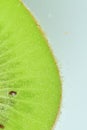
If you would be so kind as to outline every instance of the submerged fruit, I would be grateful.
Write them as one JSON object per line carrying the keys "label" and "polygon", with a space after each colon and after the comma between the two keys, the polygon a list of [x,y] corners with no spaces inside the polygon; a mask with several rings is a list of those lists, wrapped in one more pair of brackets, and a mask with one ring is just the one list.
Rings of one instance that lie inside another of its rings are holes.
{"label": "submerged fruit", "polygon": [[61,83],[59,73],[56,66],[54,59],[49,48],[47,44],[48,43],[36,22],[30,13],[19,0],[1,0],[0,3],[0,129],[9,130],[51,130],[56,118],[57,114],[59,110],[61,99]]}

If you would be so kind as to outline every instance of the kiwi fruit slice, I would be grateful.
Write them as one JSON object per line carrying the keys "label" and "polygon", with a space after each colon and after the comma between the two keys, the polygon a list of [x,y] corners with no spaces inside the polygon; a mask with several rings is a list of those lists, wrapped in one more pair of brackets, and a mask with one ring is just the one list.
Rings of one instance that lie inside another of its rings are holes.
{"label": "kiwi fruit slice", "polygon": [[50,48],[48,46],[48,42],[36,21],[31,14],[31,12],[27,10],[23,4],[18,0],[0,0],[0,129],[9,130],[50,130],[52,129],[59,111],[61,100],[61,82],[59,72]]}

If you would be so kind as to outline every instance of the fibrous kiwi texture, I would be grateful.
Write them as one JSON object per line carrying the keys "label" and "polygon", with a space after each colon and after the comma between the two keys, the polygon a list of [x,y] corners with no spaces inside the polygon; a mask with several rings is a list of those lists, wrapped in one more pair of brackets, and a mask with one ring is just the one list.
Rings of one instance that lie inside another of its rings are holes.
{"label": "fibrous kiwi texture", "polygon": [[31,14],[19,0],[0,0],[0,129],[9,130],[51,130],[55,121],[58,112],[60,107],[61,97],[61,82],[58,70],[56,65],[52,54],[48,46],[48,43],[41,30],[40,27],[39,27]]}

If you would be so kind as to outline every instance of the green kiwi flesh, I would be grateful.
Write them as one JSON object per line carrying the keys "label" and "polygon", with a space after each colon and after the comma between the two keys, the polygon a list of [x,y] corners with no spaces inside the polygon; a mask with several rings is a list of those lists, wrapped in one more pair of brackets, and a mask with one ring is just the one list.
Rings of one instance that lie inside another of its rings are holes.
{"label": "green kiwi flesh", "polygon": [[52,54],[48,46],[48,43],[42,32],[31,14],[24,6],[19,0],[0,0],[0,129],[9,130],[51,130],[53,126],[59,110],[61,101],[61,82],[58,70],[56,65]]}

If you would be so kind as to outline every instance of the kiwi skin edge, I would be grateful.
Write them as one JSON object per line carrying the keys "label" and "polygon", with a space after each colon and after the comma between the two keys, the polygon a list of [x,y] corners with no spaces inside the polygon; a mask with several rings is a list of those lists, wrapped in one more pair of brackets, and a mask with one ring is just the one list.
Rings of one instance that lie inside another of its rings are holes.
{"label": "kiwi skin edge", "polygon": [[55,125],[53,125],[51,130],[53,130],[54,129],[60,115],[60,111],[62,106],[62,79],[60,75],[61,75],[59,70],[57,66],[58,66],[57,61],[56,63],[56,58],[54,56],[51,48],[49,44],[47,43],[49,43],[46,36],[45,32],[43,31],[38,23],[38,22],[33,15],[30,10],[31,9],[28,9],[24,3],[23,4],[22,0],[19,0],[24,7],[25,9],[26,7],[27,13],[28,11],[33,18],[35,22],[41,33],[47,42],[46,43],[48,47],[50,50],[52,56],[54,60],[56,67],[56,69],[59,75],[61,83],[61,87],[60,85],[61,89],[61,94],[60,105],[59,106],[61,107],[58,108],[58,112],[56,116],[56,118],[54,124]]}

